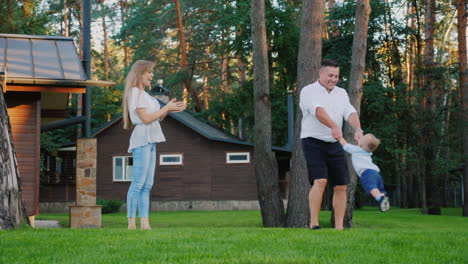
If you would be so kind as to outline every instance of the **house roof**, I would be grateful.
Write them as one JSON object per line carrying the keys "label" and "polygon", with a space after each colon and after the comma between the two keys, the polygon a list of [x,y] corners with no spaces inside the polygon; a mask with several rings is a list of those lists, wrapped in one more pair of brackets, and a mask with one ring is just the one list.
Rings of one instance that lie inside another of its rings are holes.
{"label": "house roof", "polygon": [[[207,123],[193,116],[193,114],[188,111],[183,111],[181,112],[173,113],[169,113],[168,115],[206,138],[210,140],[225,142],[236,144],[246,145],[250,146],[254,146],[254,143],[247,142],[236,139],[215,128]],[[99,128],[93,133],[93,137],[95,137],[99,134],[104,131],[108,128],[113,124],[117,122],[122,118],[122,114],[119,114],[113,119]],[[273,146],[272,148],[273,150],[290,152],[286,147],[277,147]],[[166,103],[159,101],[162,107]]]}
{"label": "house roof", "polygon": [[72,38],[59,36],[40,36],[9,34],[0,34],[0,70],[3,74],[7,84],[47,85],[48,86],[111,86],[116,84],[114,82],[86,80],[88,79],[84,71],[78,54]]}

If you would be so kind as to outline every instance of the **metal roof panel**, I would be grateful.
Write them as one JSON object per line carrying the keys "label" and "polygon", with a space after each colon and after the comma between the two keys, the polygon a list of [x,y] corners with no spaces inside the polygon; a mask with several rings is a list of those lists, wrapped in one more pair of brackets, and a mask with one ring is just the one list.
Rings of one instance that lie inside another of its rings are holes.
{"label": "metal roof panel", "polygon": [[59,56],[63,70],[65,78],[63,79],[78,79],[83,80],[87,79],[82,66],[80,59],[73,42],[71,41],[56,41]]}
{"label": "metal roof panel", "polygon": [[62,80],[86,80],[86,74],[85,74],[78,54],[72,38],[68,37],[52,36],[35,36],[8,34],[0,34],[0,71],[5,72],[8,79],[13,78],[45,79]]}
{"label": "metal roof panel", "polygon": [[12,77],[30,77],[34,76],[33,63],[31,48],[31,44],[29,39],[25,39],[9,38],[7,41],[7,58],[6,68],[7,76]]}
{"label": "metal roof panel", "polygon": [[46,40],[38,39],[32,39],[32,47],[33,57],[35,62],[42,62],[40,63],[34,63],[34,68],[35,78],[61,79],[64,79],[61,64],[59,60],[57,51],[55,41]]}
{"label": "metal roof panel", "polygon": [[6,60],[7,42],[5,38],[0,38],[0,72],[4,72],[6,70],[4,70],[6,62]]}

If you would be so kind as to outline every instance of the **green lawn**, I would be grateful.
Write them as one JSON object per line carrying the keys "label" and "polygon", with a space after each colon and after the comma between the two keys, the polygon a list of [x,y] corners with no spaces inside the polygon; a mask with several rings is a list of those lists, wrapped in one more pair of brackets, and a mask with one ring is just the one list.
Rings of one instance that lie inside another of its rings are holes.
{"label": "green lawn", "polygon": [[[404,210],[394,209],[387,213],[378,213],[374,207],[361,210],[355,211],[354,218],[355,227],[341,232],[331,229],[329,225],[330,212],[322,212],[321,219],[324,229],[317,231],[310,231],[306,229],[262,228],[260,213],[256,211],[186,212],[162,212],[150,214],[153,230],[126,230],[126,217],[124,213],[103,215],[103,229],[32,229],[28,228],[0,232],[0,263],[468,263],[468,218],[461,217],[461,209],[445,209],[442,216],[421,215],[419,210],[410,209]],[[56,219],[66,226],[68,222],[68,215],[48,215],[37,216],[37,219]]]}

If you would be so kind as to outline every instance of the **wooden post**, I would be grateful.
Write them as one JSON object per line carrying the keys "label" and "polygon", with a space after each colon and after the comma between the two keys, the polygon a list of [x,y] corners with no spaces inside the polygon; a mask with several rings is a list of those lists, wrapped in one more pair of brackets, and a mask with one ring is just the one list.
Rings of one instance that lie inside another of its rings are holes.
{"label": "wooden post", "polygon": [[2,90],[3,94],[5,94],[7,89],[6,78],[7,80],[6,70],[2,75],[4,76],[1,76],[1,80]]}

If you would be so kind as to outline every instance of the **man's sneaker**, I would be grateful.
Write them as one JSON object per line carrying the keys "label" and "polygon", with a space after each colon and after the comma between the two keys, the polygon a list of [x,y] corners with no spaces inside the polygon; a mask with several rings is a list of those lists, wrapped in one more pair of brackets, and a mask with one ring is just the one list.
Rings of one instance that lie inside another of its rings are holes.
{"label": "man's sneaker", "polygon": [[380,199],[379,204],[379,208],[381,212],[385,212],[389,210],[390,208],[389,198],[386,196],[384,196]]}
{"label": "man's sneaker", "polygon": [[319,230],[322,228],[319,226],[313,226],[308,229],[312,230]]}

